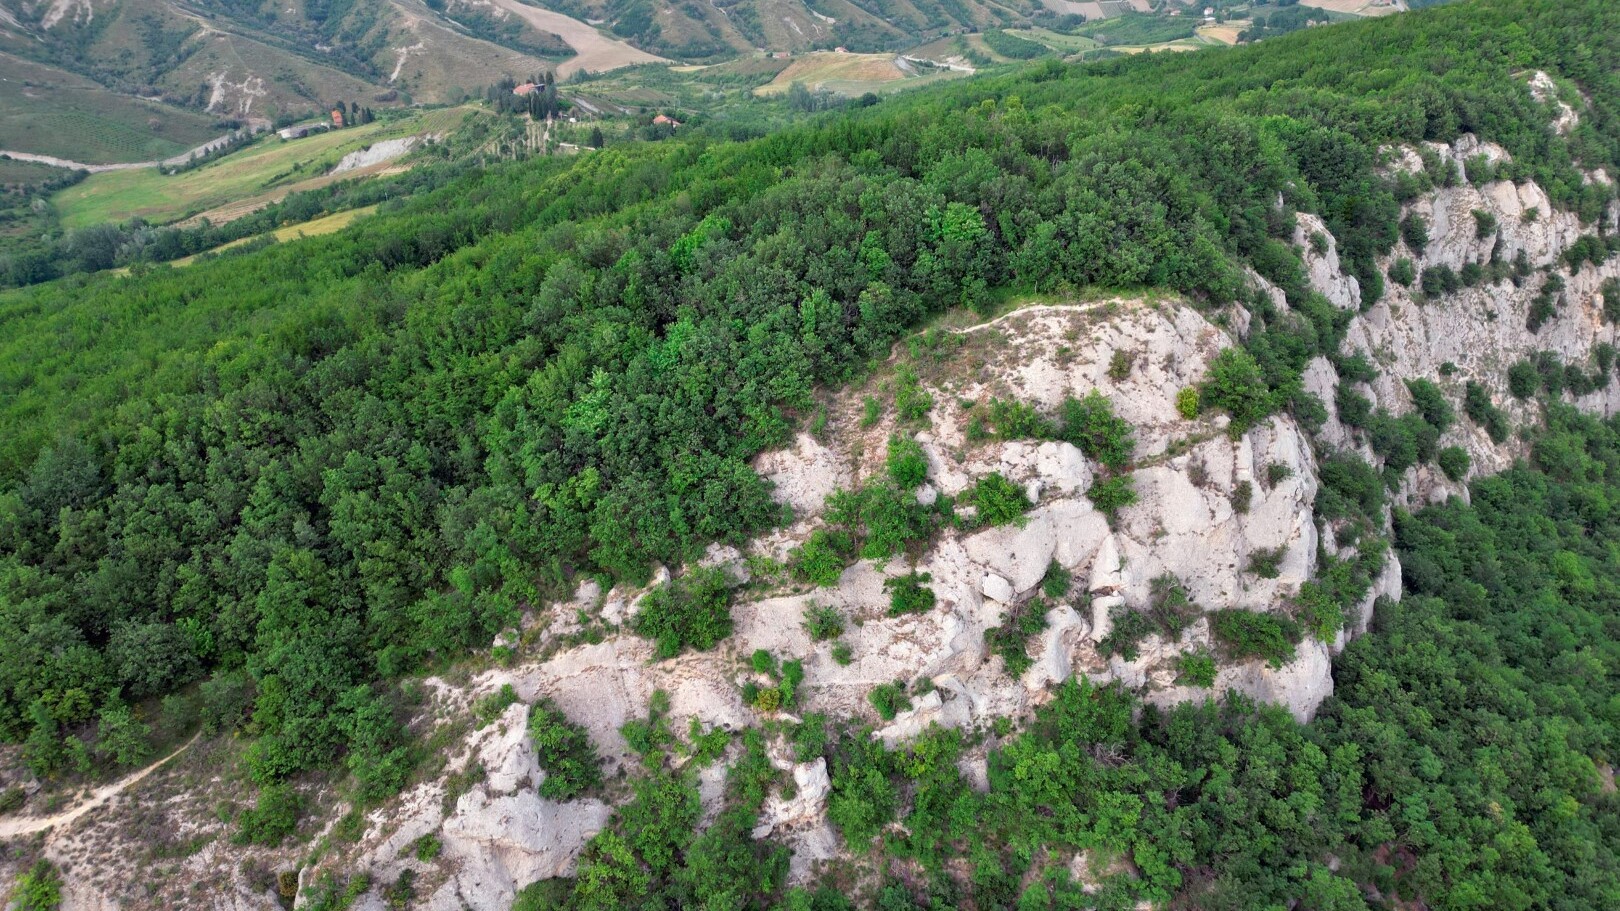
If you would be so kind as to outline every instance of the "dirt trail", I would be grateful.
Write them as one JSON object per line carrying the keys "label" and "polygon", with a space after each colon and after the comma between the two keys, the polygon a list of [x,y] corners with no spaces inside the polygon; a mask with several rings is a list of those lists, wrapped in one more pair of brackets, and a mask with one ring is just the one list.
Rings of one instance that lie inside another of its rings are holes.
{"label": "dirt trail", "polygon": [[135,784],[194,744],[200,736],[200,733],[168,755],[118,781],[95,790],[88,799],[71,809],[45,817],[0,818],[0,839],[7,839],[32,834],[48,828],[68,825],[87,813],[100,807]]}
{"label": "dirt trail", "polygon": [[635,48],[621,41],[609,38],[585,22],[548,10],[529,5],[518,0],[490,0],[494,6],[521,17],[536,29],[559,35],[577,54],[557,67],[558,77],[565,78],[579,71],[600,72],[637,64],[670,62],[663,58]]}

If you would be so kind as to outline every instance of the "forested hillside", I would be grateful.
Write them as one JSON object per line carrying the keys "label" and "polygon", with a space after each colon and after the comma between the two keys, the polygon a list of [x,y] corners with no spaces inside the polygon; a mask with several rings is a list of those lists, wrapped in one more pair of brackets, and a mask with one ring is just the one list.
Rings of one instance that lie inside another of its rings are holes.
{"label": "forested hillside", "polygon": [[[1293,238],[1297,212],[1320,215],[1369,304],[1385,281],[1376,261],[1401,238],[1400,203],[1426,188],[1382,170],[1381,147],[1476,134],[1512,153],[1499,178],[1536,181],[1558,207],[1597,220],[1615,193],[1582,170],[1620,171],[1620,8],[1606,0],[1473,0],[1418,14],[1294,34],[1231,52],[1153,55],[1080,66],[1047,63],[843,111],[746,143],[702,137],[494,167],[398,205],[339,234],[128,276],[82,276],[0,296],[0,641],[0,732],[42,776],[130,758],[131,704],[161,718],[159,699],[195,685],[209,730],[244,732],[252,777],[268,789],[306,771],[346,766],[362,802],[396,792],[423,754],[404,729],[395,680],[487,646],[523,609],[593,578],[637,582],[697,558],[712,541],[740,545],[788,519],[748,460],[814,421],[822,392],[857,377],[911,329],[952,309],[991,314],[1012,296],[1151,287],[1185,294],[1218,320],[1243,303],[1255,314],[1238,371],[1210,387],[1239,430],[1281,410],[1320,424],[1299,374],[1312,355],[1335,356],[1348,317],[1310,291]],[[906,876],[875,899],[880,907],[1122,907],[1142,898],[1200,908],[1350,908],[1417,900],[1437,908],[1589,908],[1616,904],[1615,807],[1596,770],[1613,759],[1614,428],[1553,409],[1533,467],[1477,483],[1475,507],[1442,507],[1397,522],[1414,597],[1345,653],[1338,697],[1311,728],[1243,704],[1187,707],[1133,721],[1130,697],[1073,683],[993,760],[988,796],[960,787],[949,733],[890,754],[860,734],[830,741],[837,824],[854,845],[909,808],[880,846]],[[781,897],[771,851],[738,817],[692,841],[690,781],[659,767],[581,863],[578,907],[670,907],[731,887],[732,907],[764,907]],[[1062,876],[1026,883],[1044,845],[1131,860],[1100,894],[1083,895]],[[1566,137],[1526,84],[1531,70],[1547,71],[1587,113]],[[1272,306],[1244,269],[1276,283],[1289,306]],[[793,896],[788,907],[842,907],[831,894]],[[733,772],[738,806],[757,806],[743,770]]]}

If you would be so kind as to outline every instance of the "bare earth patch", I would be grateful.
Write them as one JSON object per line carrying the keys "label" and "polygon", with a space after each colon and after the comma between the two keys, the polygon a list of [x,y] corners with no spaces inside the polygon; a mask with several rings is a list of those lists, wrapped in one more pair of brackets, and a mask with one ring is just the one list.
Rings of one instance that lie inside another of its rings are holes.
{"label": "bare earth patch", "polygon": [[557,74],[564,78],[576,72],[599,72],[640,64],[669,62],[664,58],[638,49],[622,41],[610,38],[588,24],[556,12],[528,5],[518,0],[489,0],[494,6],[521,17],[536,29],[558,35],[576,51],[576,56],[558,65]]}

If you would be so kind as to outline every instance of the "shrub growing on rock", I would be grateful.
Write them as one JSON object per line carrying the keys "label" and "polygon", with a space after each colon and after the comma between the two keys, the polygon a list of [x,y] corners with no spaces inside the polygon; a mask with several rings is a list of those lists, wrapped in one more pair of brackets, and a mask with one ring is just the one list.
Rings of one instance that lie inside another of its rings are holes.
{"label": "shrub growing on rock", "polygon": [[990,401],[988,420],[996,436],[1004,440],[1023,439],[1042,439],[1052,437],[1055,430],[1052,422],[1028,403],[997,398]]}
{"label": "shrub growing on rock", "polygon": [[1429,241],[1428,225],[1422,216],[1412,212],[1402,219],[1399,224],[1400,236],[1417,255],[1422,256]]}
{"label": "shrub growing on rock", "polygon": [[1108,518],[1111,525],[1117,522],[1119,511],[1137,502],[1138,498],[1131,475],[1118,475],[1112,477],[1095,481],[1087,491],[1087,496],[1094,506]]}
{"label": "shrub growing on rock", "polygon": [[983,526],[999,526],[1022,521],[1023,514],[1031,505],[1023,490],[998,472],[979,479],[973,488],[966,492],[964,499],[977,509],[976,524]]}
{"label": "shrub growing on rock", "polygon": [[242,811],[238,818],[239,828],[234,840],[239,844],[250,844],[271,847],[279,846],[296,828],[304,806],[303,798],[284,783],[261,787],[254,807]]}
{"label": "shrub growing on rock", "polygon": [[843,615],[834,607],[812,603],[804,611],[803,627],[813,640],[819,642],[836,638],[844,631],[845,623]]}
{"label": "shrub growing on rock", "polygon": [[640,611],[632,623],[636,634],[656,641],[658,658],[671,658],[685,649],[708,650],[732,632],[731,604],[732,593],[724,572],[717,568],[696,569],[685,576],[655,588],[643,598]]}
{"label": "shrub growing on rock", "polygon": [[1457,291],[1462,285],[1460,278],[1453,269],[1445,264],[1424,268],[1421,274],[1420,285],[1424,293],[1431,297],[1437,297]]}
{"label": "shrub growing on rock", "polygon": [[853,491],[839,491],[828,497],[826,517],[831,524],[849,529],[850,539],[859,541],[859,555],[865,559],[881,560],[892,556],[902,550],[910,542],[927,538],[933,531],[930,510],[919,503],[909,490],[903,490],[890,482],[871,484]]}
{"label": "shrub growing on rock", "polygon": [[1450,446],[1441,449],[1436,458],[1436,463],[1446,477],[1455,482],[1460,482],[1465,478],[1470,467],[1471,460],[1466,450],[1459,446]]}
{"label": "shrub growing on rock", "polygon": [[1002,657],[1007,674],[1011,677],[1018,678],[1034,663],[1028,654],[1028,640],[1046,628],[1050,604],[1041,598],[1036,598],[1024,604],[1015,606],[1001,615],[1001,625],[986,629],[984,636],[986,644],[993,653]]}
{"label": "shrub growing on rock", "polygon": [[[899,805],[899,795],[889,773],[893,762],[880,741],[861,733],[841,740],[830,769],[831,789],[827,806],[828,820],[839,829],[849,847],[858,851],[866,849],[882,828],[894,815]],[[880,690],[898,691],[898,684],[885,684]]]}
{"label": "shrub growing on rock", "polygon": [[827,716],[820,713],[806,713],[800,723],[793,727],[791,739],[794,748],[795,760],[801,763],[808,763],[823,755],[827,745]]}
{"label": "shrub growing on rock", "polygon": [[1149,599],[1140,609],[1116,608],[1113,613],[1110,634],[1099,643],[1099,649],[1105,653],[1117,654],[1129,661],[1135,659],[1140,641],[1149,635],[1158,634],[1168,640],[1176,640],[1201,613],[1201,609],[1191,598],[1185,587],[1173,574],[1162,574],[1151,581]]}
{"label": "shrub growing on rock", "polygon": [[1176,408],[1178,413],[1183,419],[1192,420],[1198,416],[1200,409],[1200,396],[1199,391],[1196,387],[1188,386],[1179,390],[1176,399]]}
{"label": "shrub growing on rock", "polygon": [[1233,510],[1238,514],[1248,514],[1251,505],[1253,493],[1253,484],[1248,481],[1240,481],[1235,484],[1231,493],[1230,500]]}
{"label": "shrub growing on rock", "polygon": [[914,369],[910,366],[902,364],[898,369],[895,390],[895,408],[902,421],[921,421],[934,405],[932,395],[923,390]]}
{"label": "shrub growing on rock", "polygon": [[1541,383],[1540,376],[1533,361],[1526,359],[1514,363],[1508,370],[1508,384],[1510,393],[1517,399],[1527,399],[1534,395]]}
{"label": "shrub growing on rock", "polygon": [[904,436],[894,436],[889,439],[886,463],[888,475],[900,488],[908,490],[916,488],[926,482],[928,467],[926,458],[921,445],[914,440]]}
{"label": "shrub growing on rock", "polygon": [[1418,378],[1405,381],[1407,388],[1412,397],[1415,408],[1425,421],[1442,433],[1454,423],[1455,412],[1438,385],[1428,379]]}
{"label": "shrub growing on rock", "polygon": [[1287,617],[1235,608],[1218,611],[1212,615],[1211,630],[1216,640],[1224,646],[1230,658],[1237,660],[1256,658],[1265,660],[1272,668],[1279,668],[1295,656],[1295,644],[1302,638],[1299,625]]}
{"label": "shrub growing on rock", "polygon": [[836,585],[848,563],[845,554],[852,550],[853,546],[847,533],[827,530],[816,530],[804,543],[793,549],[790,556],[790,563],[795,577],[818,586],[826,587]]}
{"label": "shrub growing on rock", "polygon": [[56,911],[62,901],[62,881],[54,866],[48,860],[40,859],[18,877],[12,890],[10,898],[15,911]]}
{"label": "shrub growing on rock", "polygon": [[1465,384],[1464,401],[1464,412],[1472,420],[1486,430],[1493,442],[1502,443],[1507,439],[1509,429],[1506,415],[1492,400],[1489,392],[1483,385],[1471,380]]}
{"label": "shrub growing on rock", "polygon": [[1251,553],[1247,567],[1247,571],[1263,579],[1274,579],[1279,576],[1281,560],[1286,555],[1286,548],[1279,546],[1272,548],[1258,549]]}
{"label": "shrub growing on rock", "polygon": [[1110,401],[1094,390],[1082,399],[1067,398],[1062,404],[1060,437],[1078,447],[1085,454],[1112,470],[1119,470],[1129,465],[1135,445],[1133,430],[1129,422],[1117,416]]}
{"label": "shrub growing on rock", "polygon": [[473,702],[473,711],[476,727],[482,728],[493,722],[497,718],[509,707],[520,700],[512,684],[508,683],[502,685],[499,690],[483,695]]}
{"label": "shrub growing on rock", "polygon": [[1049,563],[1047,570],[1040,583],[1042,592],[1046,597],[1055,600],[1063,598],[1068,594],[1072,581],[1072,572],[1053,559]]}
{"label": "shrub growing on rock", "polygon": [[1202,401],[1208,406],[1225,410],[1231,418],[1230,432],[1235,436],[1240,435],[1270,415],[1277,407],[1276,399],[1266,382],[1259,365],[1250,353],[1240,348],[1228,348],[1221,351],[1212,362],[1201,393]]}
{"label": "shrub growing on rock", "polygon": [[897,681],[878,685],[868,695],[868,699],[881,718],[886,721],[893,720],[899,712],[909,710],[912,704],[906,694],[904,685]]}
{"label": "shrub growing on rock", "polygon": [[912,573],[887,579],[884,584],[884,590],[890,593],[889,616],[895,616],[914,613],[922,613],[932,609],[936,602],[935,593],[924,585],[932,580],[929,573]]}
{"label": "shrub growing on rock", "polygon": [[1177,660],[1177,675],[1176,682],[1181,685],[1199,687],[1209,687],[1213,685],[1218,670],[1214,657],[1206,652],[1200,651],[1181,655]]}
{"label": "shrub growing on rock", "polygon": [[1412,260],[1406,257],[1400,257],[1391,264],[1388,273],[1390,280],[1404,287],[1410,287],[1416,279],[1416,270]]}
{"label": "shrub growing on rock", "polygon": [[547,773],[538,790],[542,796],[556,800],[571,800],[599,787],[602,782],[600,758],[583,727],[570,721],[550,699],[540,699],[530,707],[528,730],[535,747],[539,766]]}

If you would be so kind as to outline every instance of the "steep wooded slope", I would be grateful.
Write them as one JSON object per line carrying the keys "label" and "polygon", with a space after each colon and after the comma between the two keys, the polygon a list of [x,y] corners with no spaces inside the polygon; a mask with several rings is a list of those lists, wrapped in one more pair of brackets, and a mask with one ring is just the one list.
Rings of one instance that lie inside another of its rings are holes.
{"label": "steep wooded slope", "polygon": [[[127,281],[84,279],[0,298],[5,328],[4,571],[0,727],[42,775],[127,741],[129,705],[201,681],[211,723],[253,733],[244,762],[274,808],[290,777],[346,762],[355,802],[384,801],[413,775],[401,691],[380,682],[487,644],[531,608],[574,596],[586,575],[636,590],[655,570],[696,564],[711,543],[747,546],[788,519],[750,460],[787,442],[922,320],[1037,294],[1149,285],[1173,288],[1210,327],[1225,325],[1232,354],[1210,360],[1194,415],[1242,436],[1294,425],[1363,427],[1369,453],[1414,497],[1419,463],[1440,462],[1443,434],[1459,427],[1426,386],[1454,374],[1389,351],[1401,371],[1381,380],[1378,314],[1488,299],[1528,345],[1544,327],[1573,360],[1598,324],[1589,284],[1608,268],[1613,215],[1619,27],[1611,4],[1495,0],[1291,38],[1228,54],[1038,69],[905,98],[742,145],[701,140],[490,171],[333,237]],[[942,507],[922,513],[883,489],[845,510],[852,541],[826,543],[835,562],[870,566],[872,539],[925,548],[967,528]],[[1384,523],[1382,477],[1363,460],[1320,456],[1335,545],[1371,544]],[[1225,614],[1226,639],[1244,659],[1285,661],[1288,646],[1333,638],[1332,611],[1359,605],[1354,577],[1316,598],[1310,624],[1256,623],[1257,610]],[[684,573],[656,599],[692,624],[646,630],[664,643],[712,646],[733,628],[706,611],[735,597],[711,575]],[[1129,476],[1144,494],[1193,470],[1150,463],[1150,448],[1096,475],[1134,540],[1159,538],[1120,501]],[[1130,893],[1160,898],[1207,855],[1161,856],[1124,838],[1097,843],[1148,871]],[[1592,362],[1531,362],[1528,394],[1609,389],[1609,367]],[[834,791],[902,774],[855,737],[830,756]],[[625,819],[665,808],[688,823],[687,780],[657,760]],[[1305,461],[1250,440],[1250,458],[1205,467],[1223,485],[1262,451],[1296,475],[1267,480],[1294,512],[1308,487]],[[634,864],[663,897],[693,888],[671,860],[704,852],[636,841]],[[1491,232],[1449,214],[1490,194],[1503,256],[1466,245]],[[1319,380],[1325,367],[1351,382],[1395,383],[1366,407]],[[615,881],[623,824],[586,853],[603,883]],[[1122,695],[1063,701],[1064,713],[1104,698],[1107,745],[1121,742]],[[838,823],[857,844],[881,817],[847,801]],[[1092,574],[1087,592],[1141,597],[1140,580]],[[972,500],[985,516],[1016,501],[1004,477]],[[1560,234],[1538,248],[1522,227],[1533,204]],[[1285,850],[1261,867],[1274,898],[1289,891]],[[1299,582],[1308,548],[1290,543],[1274,569]],[[1385,285],[1389,273],[1431,288],[1419,298]],[[1453,363],[1478,383],[1496,382],[1486,362]],[[1448,167],[1473,148],[1490,172]],[[1022,874],[984,862],[993,885]],[[872,710],[897,709],[900,693],[885,689]],[[1127,798],[1075,813],[1130,811]],[[762,806],[742,783],[738,806]],[[1412,843],[1388,846],[1402,867]]]}

